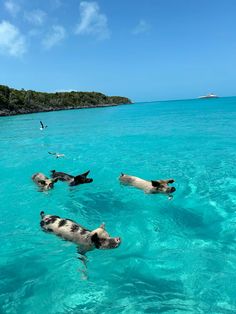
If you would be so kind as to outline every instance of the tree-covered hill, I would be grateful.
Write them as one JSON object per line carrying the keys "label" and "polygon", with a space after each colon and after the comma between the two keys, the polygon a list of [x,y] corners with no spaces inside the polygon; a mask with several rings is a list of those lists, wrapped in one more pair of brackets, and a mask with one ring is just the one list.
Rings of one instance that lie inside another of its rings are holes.
{"label": "tree-covered hill", "polygon": [[52,111],[68,109],[77,109],[98,107],[113,106],[121,104],[129,104],[131,103],[130,99],[124,97],[116,96],[107,96],[101,93],[93,92],[77,92],[73,91],[69,92],[62,92],[50,93],[38,92],[30,90],[23,90],[25,89],[18,90],[10,88],[4,85],[0,85],[0,116],[4,116],[37,112],[48,111]]}

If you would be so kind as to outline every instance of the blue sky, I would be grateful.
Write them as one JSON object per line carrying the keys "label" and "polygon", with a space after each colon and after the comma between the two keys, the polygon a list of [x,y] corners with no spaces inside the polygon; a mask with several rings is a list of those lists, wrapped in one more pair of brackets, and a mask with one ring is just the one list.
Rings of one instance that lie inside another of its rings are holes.
{"label": "blue sky", "polygon": [[172,99],[193,98],[211,92],[224,96],[236,95],[236,0],[104,0],[90,1],[68,0],[0,0],[0,83],[19,89],[23,88],[49,92],[70,90],[99,91],[109,95],[121,95],[129,97],[134,101],[146,101]]}

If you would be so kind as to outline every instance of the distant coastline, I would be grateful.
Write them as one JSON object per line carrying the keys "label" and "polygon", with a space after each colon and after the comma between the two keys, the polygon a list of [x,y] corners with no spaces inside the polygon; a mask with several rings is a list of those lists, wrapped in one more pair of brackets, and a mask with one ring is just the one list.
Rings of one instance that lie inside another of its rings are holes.
{"label": "distant coastline", "polygon": [[0,85],[0,116],[7,116],[23,114],[27,114],[41,112],[57,111],[62,110],[83,109],[105,107],[115,106],[128,104],[132,103],[130,99],[126,97],[116,96],[107,96],[101,93],[93,92],[79,92],[75,91],[67,92],[60,92],[50,93],[38,92],[30,90],[20,90],[14,89],[4,85]]}

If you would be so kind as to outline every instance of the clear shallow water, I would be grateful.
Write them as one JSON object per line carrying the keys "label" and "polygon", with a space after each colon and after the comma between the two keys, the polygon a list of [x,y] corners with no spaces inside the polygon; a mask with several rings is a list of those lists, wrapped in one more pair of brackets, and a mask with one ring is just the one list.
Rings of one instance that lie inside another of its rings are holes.
{"label": "clear shallow water", "polygon": [[[1,183],[0,204],[1,209],[0,230],[1,247],[0,262],[0,313],[40,313],[225,313],[236,313],[236,172],[235,168],[236,152],[236,98],[221,99],[178,101],[140,104],[110,108],[53,112],[0,118]],[[75,246],[52,235],[43,233],[39,227],[39,214],[40,210],[76,220],[88,228],[95,228],[104,221],[110,234],[122,237],[123,243],[117,250],[103,251],[96,250],[89,253],[88,280],[83,280],[80,271],[82,267],[77,257]],[[175,177],[177,190],[172,201],[163,196],[143,194],[140,190],[120,186],[117,178],[121,171],[151,179]],[[39,193],[30,178],[32,174],[39,171],[48,174],[51,169],[76,174],[91,169],[92,184],[71,188],[60,181],[49,193]],[[55,151],[67,154],[65,159],[55,159],[46,152]],[[44,133],[39,130],[39,120],[43,120],[49,127]]]}

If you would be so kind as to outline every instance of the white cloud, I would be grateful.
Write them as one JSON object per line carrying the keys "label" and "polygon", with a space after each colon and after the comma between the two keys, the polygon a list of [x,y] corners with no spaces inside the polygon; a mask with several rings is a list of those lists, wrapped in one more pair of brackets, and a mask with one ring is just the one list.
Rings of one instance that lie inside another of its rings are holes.
{"label": "white cloud", "polygon": [[22,55],[26,52],[26,44],[24,36],[22,35],[18,29],[12,24],[6,21],[2,21],[0,24],[0,52],[3,54],[9,55],[13,56],[18,57]]}
{"label": "white cloud", "polygon": [[145,20],[141,19],[134,29],[133,29],[132,33],[136,35],[143,33],[146,33],[148,30],[149,32],[150,26]]}
{"label": "white cloud", "polygon": [[110,33],[107,22],[107,18],[105,14],[101,13],[100,10],[99,6],[96,2],[92,2],[82,1],[80,4],[80,22],[77,26],[76,29],[76,34],[83,35],[85,34],[92,35],[99,39],[106,39],[110,37]]}
{"label": "white cloud", "polygon": [[44,22],[46,17],[46,13],[44,11],[37,9],[29,12],[25,12],[24,14],[24,18],[30,23],[36,26],[40,26],[43,25]]}
{"label": "white cloud", "polygon": [[8,0],[4,2],[5,9],[13,16],[15,17],[18,13],[20,10],[20,6],[18,4],[11,0]]}
{"label": "white cloud", "polygon": [[55,25],[51,27],[53,28],[52,29],[45,38],[42,43],[46,49],[49,49],[56,45],[64,39],[66,35],[66,31],[65,31],[64,27],[63,27],[59,25]]}

